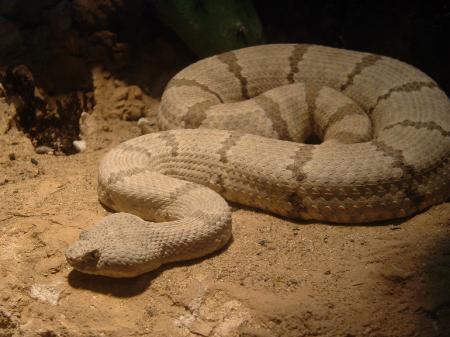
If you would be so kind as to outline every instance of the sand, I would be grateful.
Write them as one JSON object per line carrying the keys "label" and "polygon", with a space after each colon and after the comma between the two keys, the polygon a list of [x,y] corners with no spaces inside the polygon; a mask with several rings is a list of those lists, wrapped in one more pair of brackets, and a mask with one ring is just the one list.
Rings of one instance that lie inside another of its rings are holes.
{"label": "sand", "polygon": [[[65,249],[78,235],[108,213],[96,199],[96,172],[99,160],[108,150],[125,140],[141,135],[135,121],[125,121],[107,113],[110,93],[103,77],[95,83],[97,106],[83,123],[86,151],[70,156],[39,155],[35,153],[29,139],[14,127],[0,137],[0,336],[207,336],[214,337],[237,336],[248,337],[293,336],[450,336],[450,203],[439,205],[408,219],[363,226],[350,226],[288,220],[233,204],[233,239],[223,250],[211,256],[185,263],[173,264],[133,279],[113,279],[83,275],[71,269],[64,257]],[[146,99],[145,103],[150,120],[157,109],[158,101]]]}

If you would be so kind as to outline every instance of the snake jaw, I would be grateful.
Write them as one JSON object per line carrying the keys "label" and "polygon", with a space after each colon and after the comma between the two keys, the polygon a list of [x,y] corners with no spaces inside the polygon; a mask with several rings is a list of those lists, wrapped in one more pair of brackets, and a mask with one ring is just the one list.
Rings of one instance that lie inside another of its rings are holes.
{"label": "snake jaw", "polygon": [[[101,220],[93,226],[90,230],[81,232],[78,240],[70,246],[65,253],[66,259],[71,266],[75,269],[86,274],[99,275],[111,277],[124,278],[135,277],[146,272],[152,271],[158,268],[163,262],[162,257],[163,253],[161,244],[156,240],[148,245],[148,251],[144,254],[136,251],[135,247],[140,238],[154,235],[152,227],[145,221],[134,215],[123,213],[114,213]],[[121,238],[120,244],[117,244],[117,237]]]}
{"label": "snake jaw", "polygon": [[83,272],[91,272],[96,270],[101,257],[100,251],[96,248],[92,247],[87,240],[79,240],[69,247],[65,254],[67,259],[68,263],[76,269]]}

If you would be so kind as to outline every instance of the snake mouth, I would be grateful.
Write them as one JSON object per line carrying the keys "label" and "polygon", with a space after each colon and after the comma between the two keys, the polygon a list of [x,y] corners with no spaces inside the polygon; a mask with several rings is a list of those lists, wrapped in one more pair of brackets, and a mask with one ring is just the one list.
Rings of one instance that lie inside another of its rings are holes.
{"label": "snake mouth", "polygon": [[65,253],[66,259],[71,266],[80,271],[91,271],[96,270],[101,256],[99,249],[91,248],[87,242],[80,240],[73,244]]}

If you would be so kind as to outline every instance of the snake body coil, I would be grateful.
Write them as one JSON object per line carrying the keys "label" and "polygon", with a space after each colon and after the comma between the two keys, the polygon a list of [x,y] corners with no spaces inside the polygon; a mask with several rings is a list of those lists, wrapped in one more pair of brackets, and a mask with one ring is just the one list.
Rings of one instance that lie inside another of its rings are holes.
{"label": "snake body coil", "polygon": [[[169,83],[163,95],[158,118],[160,128],[167,131],[141,136],[123,143],[105,156],[99,168],[99,199],[104,205],[121,212],[106,217],[87,232],[83,232],[77,242],[65,253],[69,263],[82,272],[118,277],[130,277],[155,269],[164,263],[195,258],[211,253],[224,245],[231,235],[230,211],[225,199],[266,210],[284,216],[343,223],[369,222],[404,217],[446,200],[450,195],[450,103],[447,97],[430,78],[416,68],[394,59],[377,55],[312,45],[287,44],[250,47],[201,60],[178,73]],[[319,145],[303,144],[314,135],[322,141]]]}

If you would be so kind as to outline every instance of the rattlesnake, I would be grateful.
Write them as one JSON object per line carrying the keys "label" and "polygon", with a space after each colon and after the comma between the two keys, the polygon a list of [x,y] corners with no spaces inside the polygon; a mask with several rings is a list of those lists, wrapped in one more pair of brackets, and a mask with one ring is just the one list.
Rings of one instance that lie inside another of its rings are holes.
{"label": "rattlesnake", "polygon": [[[162,132],[145,135],[124,142],[104,157],[99,168],[99,199],[105,205],[117,211],[134,213],[116,213],[105,218],[88,231],[81,233],[80,238],[66,253],[67,261],[81,272],[118,277],[131,277],[158,268],[161,264],[204,256],[224,246],[231,236],[231,219],[229,207],[224,199],[265,210],[283,216],[342,223],[370,222],[408,216],[447,199],[450,195],[450,103],[447,97],[429,77],[417,69],[392,58],[366,53],[305,44],[283,44],[250,47],[208,58],[191,65],[177,74],[168,84],[161,100],[158,122]],[[322,144],[302,144],[313,135],[322,140]]]}

